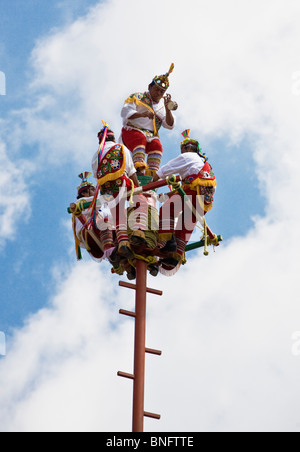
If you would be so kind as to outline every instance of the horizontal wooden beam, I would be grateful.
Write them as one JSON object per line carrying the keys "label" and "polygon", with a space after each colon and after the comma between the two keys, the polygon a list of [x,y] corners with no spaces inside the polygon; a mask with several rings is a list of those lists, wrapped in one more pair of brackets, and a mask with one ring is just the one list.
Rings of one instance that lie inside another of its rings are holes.
{"label": "horizontal wooden beam", "polygon": [[134,380],[135,378],[135,376],[131,374],[119,371],[117,374],[119,376],[125,378]]}
{"label": "horizontal wooden beam", "polygon": [[146,350],[146,354],[147,353],[160,356],[162,355],[162,351],[148,348],[146,348],[145,352]]}
{"label": "horizontal wooden beam", "polygon": [[136,313],[129,311],[121,309],[119,311],[120,314],[131,317],[136,317]]}
{"label": "horizontal wooden beam", "polygon": [[[186,252],[199,248],[204,247],[205,245],[205,241],[203,238],[201,241],[192,243],[187,245],[185,249]],[[222,242],[223,240],[223,239],[222,235],[218,235],[217,238],[218,238],[218,242]]]}
{"label": "horizontal wooden beam", "polygon": [[[136,285],[122,281],[119,281],[119,286],[131,289],[136,290]],[[164,295],[163,294],[163,292],[155,289],[148,288],[146,289],[148,293],[153,294],[160,296]]]}
{"label": "horizontal wooden beam", "polygon": [[161,415],[156,414],[148,412],[144,412],[144,416],[150,418],[154,419],[159,420],[161,419]]}

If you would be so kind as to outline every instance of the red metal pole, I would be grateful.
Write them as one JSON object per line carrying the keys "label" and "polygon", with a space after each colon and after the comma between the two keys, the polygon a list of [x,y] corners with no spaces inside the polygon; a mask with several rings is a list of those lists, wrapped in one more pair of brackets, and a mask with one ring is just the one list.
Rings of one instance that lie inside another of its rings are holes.
{"label": "red metal pole", "polygon": [[135,342],[134,365],[134,377],[133,400],[133,432],[143,432],[144,428],[144,398],[145,376],[145,364],[146,342],[146,307],[147,285],[147,263],[141,260],[137,260],[136,269],[136,295],[135,330]]}

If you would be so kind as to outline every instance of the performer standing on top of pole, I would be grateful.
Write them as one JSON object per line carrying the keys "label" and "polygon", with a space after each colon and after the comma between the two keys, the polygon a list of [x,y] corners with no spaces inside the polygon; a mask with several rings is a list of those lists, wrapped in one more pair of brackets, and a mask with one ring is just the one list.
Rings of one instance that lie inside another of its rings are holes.
{"label": "performer standing on top of pole", "polygon": [[[121,117],[123,118],[122,141],[132,153],[133,162],[137,171],[153,177],[156,173],[160,166],[163,150],[158,133],[161,126],[167,129],[173,129],[175,125],[175,119],[171,111],[178,108],[177,102],[172,102],[170,94],[164,95],[169,87],[169,76],[175,67],[173,63],[166,74],[154,77],[148,88],[148,91],[143,93],[134,93],[127,99],[121,112]],[[147,153],[147,163],[144,161]]]}

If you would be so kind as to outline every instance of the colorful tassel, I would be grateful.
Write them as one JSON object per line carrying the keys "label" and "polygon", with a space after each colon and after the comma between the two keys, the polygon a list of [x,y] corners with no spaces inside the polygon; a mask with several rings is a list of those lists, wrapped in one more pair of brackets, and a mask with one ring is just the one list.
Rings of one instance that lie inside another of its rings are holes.
{"label": "colorful tassel", "polygon": [[101,159],[103,152],[106,141],[108,129],[109,127],[107,123],[102,120],[103,126],[104,124],[103,136],[100,144],[98,150],[98,168],[100,165]]}
{"label": "colorful tassel", "polygon": [[175,66],[174,63],[172,63],[169,70],[167,74],[167,76],[171,74],[173,71]]}
{"label": "colorful tassel", "polygon": [[82,257],[80,243],[79,239],[77,238],[76,231],[76,219],[75,215],[73,215],[72,220],[72,224],[74,236],[75,244],[76,256],[78,261],[82,259]]}
{"label": "colorful tassel", "polygon": [[78,188],[77,186],[78,193],[84,188],[89,186],[93,186],[93,184],[89,182],[88,183],[88,178],[90,177],[92,173],[88,172],[84,172],[78,175],[78,176],[82,181],[82,182]]}
{"label": "colorful tassel", "polygon": [[184,139],[189,139],[189,137],[190,129],[186,129],[183,133],[182,131],[182,137],[183,135]]}
{"label": "colorful tassel", "polygon": [[78,177],[82,179],[83,182],[86,182],[91,175],[93,173],[89,172],[84,172],[78,175]]}

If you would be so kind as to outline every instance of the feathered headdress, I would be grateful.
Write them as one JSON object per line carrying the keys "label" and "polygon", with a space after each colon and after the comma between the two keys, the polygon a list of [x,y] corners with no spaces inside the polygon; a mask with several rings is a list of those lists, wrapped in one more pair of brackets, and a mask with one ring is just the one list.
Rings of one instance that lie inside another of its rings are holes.
{"label": "feathered headdress", "polygon": [[182,131],[182,135],[184,139],[181,143],[181,147],[189,143],[194,144],[197,146],[197,154],[201,157],[206,161],[207,161],[207,157],[206,156],[202,151],[202,150],[198,141],[191,138],[190,139],[189,133],[190,135],[190,129],[186,129],[183,133]]}
{"label": "feathered headdress", "polygon": [[95,187],[92,183],[88,181],[88,179],[91,175],[93,173],[88,172],[84,172],[78,175],[80,176],[78,176],[82,181],[82,182],[78,188],[77,186],[78,194],[79,196],[83,190],[84,191],[89,186],[96,188]]}
{"label": "feathered headdress", "polygon": [[101,161],[102,155],[106,141],[107,136],[114,136],[114,132],[110,129],[109,130],[109,125],[104,121],[102,119],[103,127],[99,132],[98,135],[99,142],[98,155],[98,164],[97,166],[99,167]]}
{"label": "feathered headdress", "polygon": [[169,88],[169,75],[173,72],[174,68],[174,63],[172,63],[169,70],[166,74],[154,77],[153,82],[158,86],[166,90]]}

